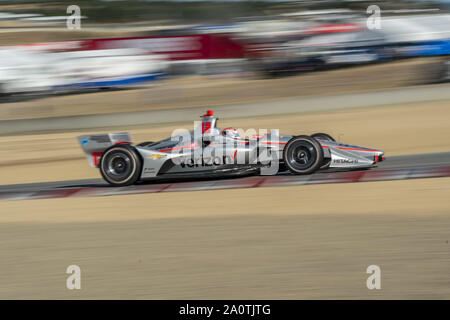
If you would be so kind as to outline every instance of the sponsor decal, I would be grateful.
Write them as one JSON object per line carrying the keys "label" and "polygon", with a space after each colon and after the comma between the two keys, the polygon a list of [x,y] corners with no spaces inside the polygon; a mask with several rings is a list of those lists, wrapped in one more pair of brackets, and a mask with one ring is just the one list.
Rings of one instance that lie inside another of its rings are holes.
{"label": "sponsor decal", "polygon": [[148,167],[144,168],[144,173],[149,174],[151,174],[156,172],[155,168],[146,168]]}
{"label": "sponsor decal", "polygon": [[92,135],[88,138],[94,142],[101,143],[109,143],[111,142],[110,138],[108,134],[103,134],[105,135]]}
{"label": "sponsor decal", "polygon": [[334,163],[345,164],[357,164],[358,162],[358,160],[356,159],[349,159],[344,158],[340,159],[334,159],[333,161]]}
{"label": "sponsor decal", "polygon": [[189,167],[189,168],[196,167],[205,167],[221,165],[226,164],[230,164],[234,163],[234,160],[230,157],[232,156],[222,156],[224,157],[216,156],[211,156],[211,157],[189,158],[183,160],[180,164],[182,168]]}
{"label": "sponsor decal", "polygon": [[150,154],[152,155],[148,155],[147,158],[152,159],[160,159],[166,157],[166,155],[162,154]]}

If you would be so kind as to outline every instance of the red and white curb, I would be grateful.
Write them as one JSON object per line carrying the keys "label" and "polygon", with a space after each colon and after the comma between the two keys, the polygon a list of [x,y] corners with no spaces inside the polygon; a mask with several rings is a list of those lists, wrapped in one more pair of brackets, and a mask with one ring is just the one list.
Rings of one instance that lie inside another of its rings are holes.
{"label": "red and white curb", "polygon": [[125,187],[73,187],[41,190],[34,192],[23,192],[19,191],[11,192],[0,192],[0,200],[15,200],[38,199],[60,198],[75,197],[90,197],[120,195],[149,193],[194,191],[245,188],[288,186],[337,183],[381,181],[425,178],[442,177],[446,177],[450,176],[450,166],[441,166],[439,167],[434,167],[364,171],[332,172],[325,172],[308,176],[283,175],[279,176],[255,176],[243,178],[188,182],[164,183],[150,183]]}

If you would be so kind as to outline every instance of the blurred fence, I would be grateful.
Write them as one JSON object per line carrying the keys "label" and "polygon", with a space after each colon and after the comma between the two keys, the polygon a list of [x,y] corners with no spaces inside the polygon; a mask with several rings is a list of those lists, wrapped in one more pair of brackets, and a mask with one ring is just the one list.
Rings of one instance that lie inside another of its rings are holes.
{"label": "blurred fence", "polygon": [[450,54],[450,14],[388,17],[382,20],[381,29],[369,30],[365,24],[365,18],[358,16],[310,16],[306,19],[292,21],[292,17],[281,16],[246,21],[226,26],[199,26],[170,32],[166,35],[97,39],[30,44],[3,48],[0,52],[0,91],[4,94],[31,92],[48,92],[89,88],[124,87],[162,79],[167,75],[172,76],[198,74],[238,73],[244,71],[251,71],[266,76],[270,76],[297,72],[308,72],[352,65],[376,63],[401,58]]}

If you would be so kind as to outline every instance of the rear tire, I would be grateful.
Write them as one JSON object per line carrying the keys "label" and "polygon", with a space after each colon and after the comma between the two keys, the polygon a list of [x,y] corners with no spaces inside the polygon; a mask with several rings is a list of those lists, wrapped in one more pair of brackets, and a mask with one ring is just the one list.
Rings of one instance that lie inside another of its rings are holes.
{"label": "rear tire", "polygon": [[126,186],[134,184],[139,180],[142,168],[142,160],[133,147],[127,144],[122,144],[120,145],[114,146],[108,149],[103,153],[100,164],[100,171],[103,179],[113,186]]}
{"label": "rear tire", "polygon": [[287,143],[283,151],[283,158],[286,166],[293,174],[310,174],[318,170],[322,165],[324,158],[323,149],[319,142],[313,138],[305,135],[302,135],[291,138]]}

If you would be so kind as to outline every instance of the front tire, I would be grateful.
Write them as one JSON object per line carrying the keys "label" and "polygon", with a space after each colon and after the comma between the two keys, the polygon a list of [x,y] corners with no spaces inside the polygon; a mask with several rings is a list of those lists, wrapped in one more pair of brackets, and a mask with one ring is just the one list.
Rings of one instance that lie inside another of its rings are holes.
{"label": "front tire", "polygon": [[318,170],[321,166],[324,160],[324,156],[322,147],[318,141],[311,137],[303,135],[297,136],[288,141],[283,151],[283,158],[286,166],[293,174],[310,174]]}
{"label": "front tire", "polygon": [[333,137],[325,133],[314,133],[316,134],[312,134],[311,137],[314,137],[312,138],[328,141],[333,141],[334,143],[335,139]]}
{"label": "front tire", "polygon": [[141,159],[134,148],[132,146],[125,144],[114,146],[106,150],[102,156],[100,164],[100,171],[103,179],[113,186],[127,186],[136,183],[140,177],[142,168],[142,163]]}

